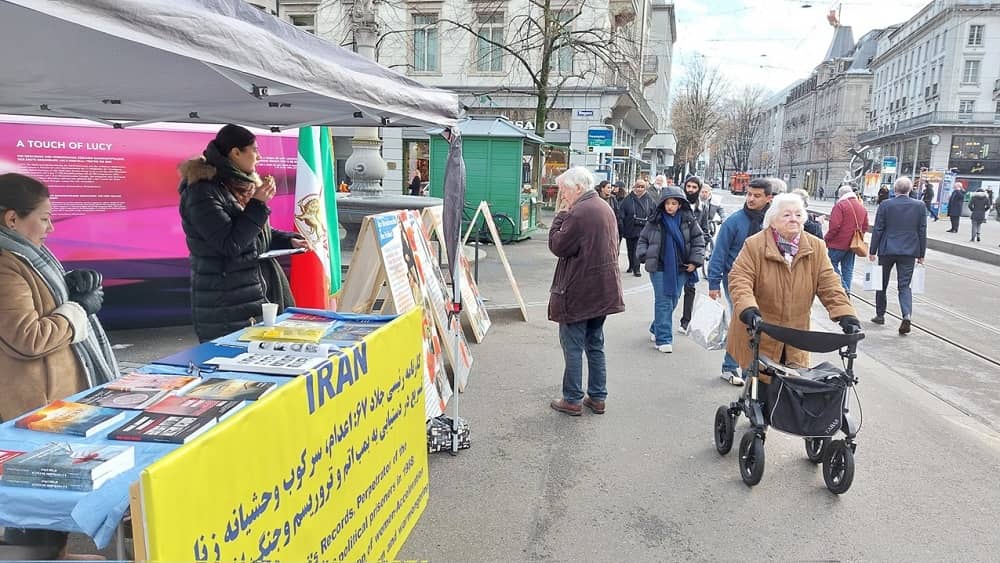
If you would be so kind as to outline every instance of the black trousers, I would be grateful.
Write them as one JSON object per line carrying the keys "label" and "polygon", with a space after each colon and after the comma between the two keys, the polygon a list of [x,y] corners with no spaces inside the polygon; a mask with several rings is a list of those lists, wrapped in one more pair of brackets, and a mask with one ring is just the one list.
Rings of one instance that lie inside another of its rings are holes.
{"label": "black trousers", "polygon": [[687,284],[685,284],[684,289],[683,309],[680,321],[682,326],[686,328],[691,320],[696,293],[696,286]]}
{"label": "black trousers", "polygon": [[950,216],[951,226],[951,230],[957,232],[959,228],[960,216]]}
{"label": "black trousers", "polygon": [[638,239],[638,237],[633,238],[629,237],[624,238],[626,242],[628,261],[628,272],[639,272],[641,265],[638,260],[636,254],[636,250]]}

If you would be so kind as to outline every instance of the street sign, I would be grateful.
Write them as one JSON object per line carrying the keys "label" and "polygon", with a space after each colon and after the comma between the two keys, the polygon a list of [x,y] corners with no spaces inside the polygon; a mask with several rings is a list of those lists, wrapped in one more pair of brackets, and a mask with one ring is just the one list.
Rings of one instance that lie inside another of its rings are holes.
{"label": "street sign", "polygon": [[598,153],[608,153],[612,152],[614,145],[615,130],[613,126],[592,126],[588,128],[587,139],[588,151]]}
{"label": "street sign", "polygon": [[881,171],[884,174],[896,174],[897,170],[897,156],[884,156],[882,160],[882,164]]}

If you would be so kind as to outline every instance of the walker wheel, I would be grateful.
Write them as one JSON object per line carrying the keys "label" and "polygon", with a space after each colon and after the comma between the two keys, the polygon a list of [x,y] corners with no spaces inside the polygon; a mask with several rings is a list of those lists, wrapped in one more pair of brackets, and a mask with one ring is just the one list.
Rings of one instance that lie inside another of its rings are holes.
{"label": "walker wheel", "polygon": [[714,425],[714,438],[716,449],[720,455],[726,455],[732,448],[734,441],[734,431],[735,423],[734,416],[730,414],[728,406],[723,405],[718,408],[715,416]]}
{"label": "walker wheel", "polygon": [[751,429],[746,432],[742,437],[739,449],[739,459],[738,459],[741,477],[745,484],[752,487],[759,483],[762,477],[764,470],[765,457],[763,437]]}
{"label": "walker wheel", "polygon": [[854,475],[854,453],[851,447],[842,440],[836,440],[829,443],[826,448],[823,460],[823,475],[826,486],[834,494],[842,494],[848,491],[852,484]]}
{"label": "walker wheel", "polygon": [[822,462],[824,450],[829,440],[828,438],[804,438],[806,453],[808,460],[813,463],[817,464]]}

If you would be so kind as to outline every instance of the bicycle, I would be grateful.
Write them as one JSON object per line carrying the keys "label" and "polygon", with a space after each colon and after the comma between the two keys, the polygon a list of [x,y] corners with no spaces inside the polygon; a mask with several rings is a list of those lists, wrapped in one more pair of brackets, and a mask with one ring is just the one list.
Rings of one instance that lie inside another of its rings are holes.
{"label": "bicycle", "polygon": [[[516,224],[510,216],[504,213],[492,213],[493,221],[502,244],[506,245],[514,242],[516,231]],[[476,219],[475,223],[469,236],[469,240],[477,240],[481,243],[492,243],[492,237],[484,217],[481,213]],[[478,206],[470,206],[466,205],[463,209],[462,231],[463,235],[470,232],[469,230],[472,220],[476,213]]]}
{"label": "bicycle", "polygon": [[709,231],[706,237],[705,256],[701,268],[701,272],[704,279],[708,278],[709,265],[711,254],[714,248],[714,239],[717,231],[717,227],[721,224],[721,221],[714,219],[709,222]]}

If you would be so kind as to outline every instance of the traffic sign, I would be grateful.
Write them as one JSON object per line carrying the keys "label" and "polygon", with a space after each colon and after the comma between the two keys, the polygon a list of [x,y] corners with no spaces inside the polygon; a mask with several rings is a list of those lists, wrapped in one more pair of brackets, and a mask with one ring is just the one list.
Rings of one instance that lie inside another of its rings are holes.
{"label": "traffic sign", "polygon": [[588,151],[598,153],[608,153],[612,152],[614,146],[615,130],[613,126],[605,125],[603,126],[592,126],[588,128],[587,139]]}

